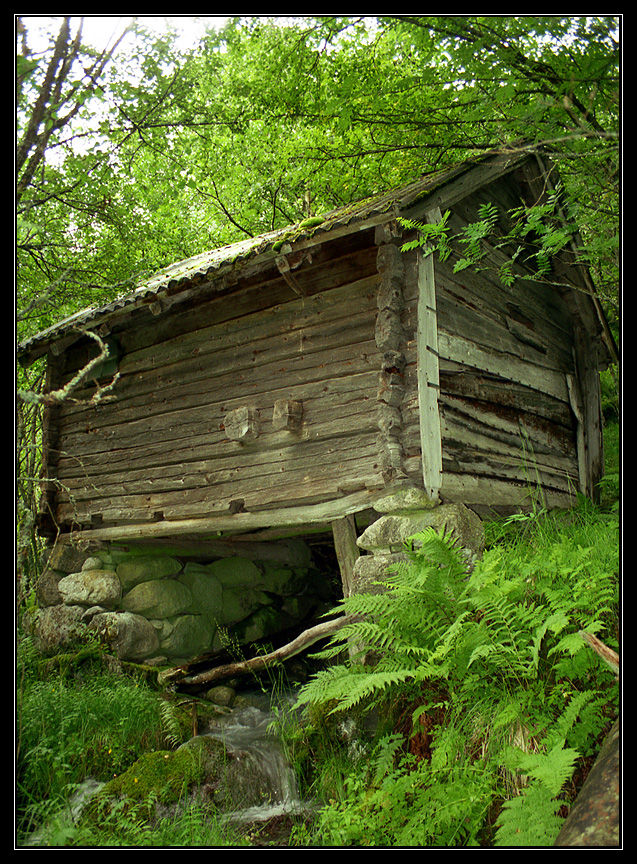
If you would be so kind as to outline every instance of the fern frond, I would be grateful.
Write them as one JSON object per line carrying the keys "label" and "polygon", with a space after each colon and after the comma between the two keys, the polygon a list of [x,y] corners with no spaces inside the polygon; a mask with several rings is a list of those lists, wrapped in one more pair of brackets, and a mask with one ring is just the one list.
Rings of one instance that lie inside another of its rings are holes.
{"label": "fern frond", "polygon": [[555,801],[549,789],[540,783],[532,783],[521,794],[505,802],[498,821],[494,843],[496,847],[510,846],[519,847],[551,846],[558,834],[564,819],[557,815],[561,802]]}
{"label": "fern frond", "polygon": [[413,668],[404,668],[392,671],[382,672],[374,672],[365,676],[361,676],[349,680],[346,693],[341,693],[338,706],[332,712],[343,711],[352,708],[371,697],[378,698],[388,689],[404,683],[413,678]]}
{"label": "fern frond", "polygon": [[550,631],[555,634],[561,632],[569,623],[569,618],[562,610],[558,610],[543,621],[539,626],[535,628],[531,649],[531,658],[533,666],[537,671],[539,664],[539,659],[541,644],[547,632]]}
{"label": "fern frond", "polygon": [[594,691],[588,690],[577,693],[573,696],[564,710],[557,719],[547,735],[547,741],[550,745],[554,741],[556,745],[564,742],[580,716],[585,707],[594,700],[597,695]]}
{"label": "fern frond", "polygon": [[182,743],[183,735],[178,715],[177,707],[169,700],[162,700],[160,703],[160,718],[163,734],[167,742],[172,746],[176,748]]}
{"label": "fern frond", "polygon": [[579,754],[575,749],[563,747],[561,743],[557,743],[546,753],[540,751],[523,753],[518,757],[518,767],[521,772],[535,779],[548,789],[552,796],[557,796],[565,782],[571,778]]}
{"label": "fern frond", "polygon": [[506,767],[532,777],[548,788],[554,797],[559,793],[563,785],[572,775],[575,763],[580,754],[576,749],[565,746],[566,740],[586,706],[597,701],[595,691],[582,691],[573,696],[566,707],[546,731],[543,737],[543,748],[531,751],[514,747],[508,748],[505,755]]}
{"label": "fern frond", "polygon": [[372,755],[374,759],[374,783],[377,785],[393,770],[396,756],[398,752],[404,743],[402,735],[394,734],[390,734],[381,738]]}

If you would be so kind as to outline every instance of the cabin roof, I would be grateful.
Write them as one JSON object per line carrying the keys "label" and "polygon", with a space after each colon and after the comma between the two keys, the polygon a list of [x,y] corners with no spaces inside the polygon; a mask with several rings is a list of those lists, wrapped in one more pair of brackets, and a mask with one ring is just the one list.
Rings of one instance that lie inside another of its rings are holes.
{"label": "cabin roof", "polygon": [[26,366],[47,352],[53,344],[85,329],[97,326],[104,320],[118,315],[120,311],[151,304],[164,296],[174,295],[191,286],[214,281],[231,272],[237,277],[248,265],[253,272],[273,266],[278,255],[284,255],[301,246],[320,243],[340,233],[346,233],[390,221],[407,214],[424,198],[429,199],[435,191],[471,172],[479,165],[490,159],[498,161],[497,173],[505,173],[530,157],[522,148],[508,152],[496,151],[464,162],[456,166],[427,174],[412,182],[292,225],[204,252],[169,265],[142,281],[132,290],[103,305],[92,305],[58,322],[24,341],[18,345],[18,359]]}

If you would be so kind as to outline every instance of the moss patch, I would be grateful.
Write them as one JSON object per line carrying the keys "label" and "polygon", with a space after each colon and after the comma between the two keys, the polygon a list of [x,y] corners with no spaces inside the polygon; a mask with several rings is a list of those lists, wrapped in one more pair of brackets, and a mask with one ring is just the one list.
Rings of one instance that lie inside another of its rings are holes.
{"label": "moss patch", "polygon": [[185,795],[191,786],[201,783],[204,773],[201,760],[196,753],[186,750],[172,751],[155,751],[144,755],[127,770],[104,785],[89,809],[96,814],[113,799],[128,799],[131,803],[150,802],[158,801],[164,804],[175,802]]}
{"label": "moss patch", "polygon": [[316,216],[307,218],[300,222],[299,228],[306,228],[315,227],[324,223],[323,217]]}

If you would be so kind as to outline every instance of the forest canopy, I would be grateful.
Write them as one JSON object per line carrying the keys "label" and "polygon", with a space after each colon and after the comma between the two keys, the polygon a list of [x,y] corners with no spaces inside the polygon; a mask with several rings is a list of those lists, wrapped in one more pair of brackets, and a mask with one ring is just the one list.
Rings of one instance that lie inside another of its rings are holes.
{"label": "forest canopy", "polygon": [[210,19],[200,38],[185,46],[178,29],[156,30],[153,19],[139,17],[117,32],[118,18],[109,20],[115,35],[106,47],[93,47],[83,34],[87,21],[70,17],[48,18],[47,44],[35,39],[35,18],[17,18],[16,37],[17,175],[16,200],[18,336],[19,340],[86,306],[103,303],[133,286],[139,279],[179,259],[276,228],[397,185],[482,152],[520,141],[549,155],[559,167],[570,217],[579,228],[595,281],[613,324],[618,316],[618,265],[620,92],[619,19],[611,16],[399,16],[365,17],[339,16]]}

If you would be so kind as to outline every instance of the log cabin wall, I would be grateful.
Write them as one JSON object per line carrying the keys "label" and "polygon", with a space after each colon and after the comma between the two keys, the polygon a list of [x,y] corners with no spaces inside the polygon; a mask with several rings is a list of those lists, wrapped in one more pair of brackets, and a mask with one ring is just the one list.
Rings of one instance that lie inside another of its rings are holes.
{"label": "log cabin wall", "polygon": [[[300,265],[293,276],[304,296],[297,295],[279,272],[262,273],[241,284],[235,292],[211,296],[195,306],[112,331],[119,347],[119,378],[112,392],[115,400],[91,406],[67,402],[58,411],[56,441],[58,490],[53,507],[57,525],[90,527],[179,520],[310,505],[383,485],[383,467],[379,461],[379,423],[377,393],[382,361],[377,344],[378,291],[377,250],[373,229],[320,248]],[[67,379],[86,361],[86,345],[67,351],[62,378]]]}
{"label": "log cabin wall", "polygon": [[[102,379],[119,372],[109,400],[90,405],[94,385],[73,394],[86,402],[68,401],[48,411],[45,428],[47,492],[42,534],[79,530],[88,539],[168,536],[171,531],[199,534],[321,523],[327,527],[371,507],[387,486],[413,485],[436,501],[461,502],[476,509],[511,510],[532,504],[539,486],[543,505],[569,506],[577,489],[592,497],[603,466],[598,372],[613,355],[603,346],[604,321],[592,291],[572,261],[556,262],[559,288],[538,283],[516,263],[519,280],[507,289],[499,280],[496,269],[507,259],[507,249],[491,248],[482,268],[453,273],[453,263],[421,250],[403,253],[399,216],[435,221],[449,208],[452,233],[477,220],[480,204],[493,203],[502,211],[542,200],[547,173],[535,160],[520,153],[495,157],[420,180],[352,209],[335,210],[317,233],[267,236],[234,267],[235,246],[219,251],[223,269],[193,270],[193,259],[174,265],[175,283],[164,272],[151,280],[153,289],[87,317],[113,348]],[[43,333],[24,349],[30,360],[49,349],[49,387],[59,387],[84,366],[96,343],[76,337],[71,318],[53,335]]]}
{"label": "log cabin wall", "polygon": [[444,264],[437,269],[438,339],[440,354],[440,386],[439,403],[442,441],[443,480],[442,495],[450,500],[461,500],[465,503],[506,505],[529,502],[538,486],[543,488],[543,503],[566,506],[579,487],[579,477],[574,418],[570,406],[566,376],[572,369],[572,355],[562,348],[572,345],[572,336],[562,316],[551,317],[548,308],[537,301],[537,292],[512,293],[477,277],[459,279]]}
{"label": "log cabin wall", "polygon": [[[444,262],[432,254],[419,262],[415,253],[410,253],[406,319],[410,336],[406,375],[408,395],[403,408],[405,433],[405,469],[415,483],[428,485],[422,474],[434,457],[421,458],[425,447],[439,448],[441,461],[440,492],[441,500],[462,502],[477,509],[507,510],[532,503],[539,493],[541,505],[568,506],[581,485],[578,461],[576,422],[567,380],[575,373],[573,319],[562,291],[523,278],[508,289],[500,283],[496,270],[505,259],[503,252],[493,248],[484,262],[485,270],[469,269],[453,274],[453,258]],[[480,189],[453,205],[449,224],[452,235],[478,219],[478,206],[491,202],[505,210],[521,203],[523,191],[508,176]],[[418,388],[418,378],[435,357],[436,370],[426,373],[426,388],[437,393],[439,432],[431,412],[427,427],[429,442],[423,440],[423,387]],[[428,307],[436,329],[418,344],[417,330],[432,326],[423,322],[422,306]],[[430,299],[423,295],[422,278],[436,285]],[[441,214],[438,210],[429,214],[429,222]]]}

